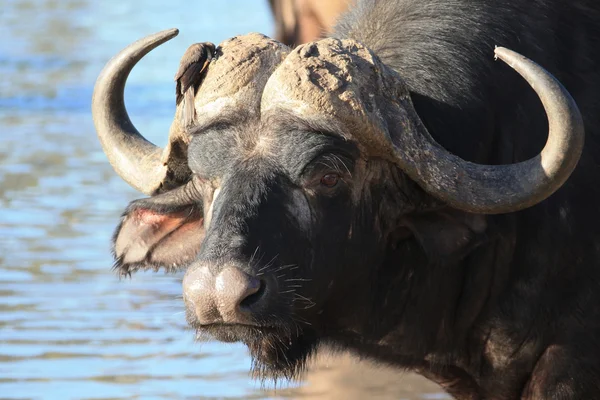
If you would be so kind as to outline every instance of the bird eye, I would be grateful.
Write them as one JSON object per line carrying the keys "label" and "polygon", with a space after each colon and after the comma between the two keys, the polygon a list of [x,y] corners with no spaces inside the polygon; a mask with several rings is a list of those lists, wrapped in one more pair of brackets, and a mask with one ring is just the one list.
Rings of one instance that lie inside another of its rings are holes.
{"label": "bird eye", "polygon": [[332,173],[324,175],[319,182],[324,186],[331,188],[337,185],[339,179],[339,175]]}

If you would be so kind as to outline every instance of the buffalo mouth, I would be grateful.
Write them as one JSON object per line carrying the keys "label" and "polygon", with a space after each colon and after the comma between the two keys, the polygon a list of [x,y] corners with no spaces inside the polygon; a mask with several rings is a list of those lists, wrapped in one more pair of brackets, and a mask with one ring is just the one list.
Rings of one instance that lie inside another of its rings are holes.
{"label": "buffalo mouth", "polygon": [[290,380],[298,377],[305,369],[307,361],[316,348],[318,343],[317,334],[305,327],[301,327],[295,323],[284,323],[255,325],[251,324],[234,324],[216,323],[201,325],[190,323],[191,327],[196,331],[196,337],[200,340],[214,339],[223,342],[242,342],[248,347],[252,361],[252,377],[262,380],[269,379],[283,379]]}
{"label": "buffalo mouth", "polygon": [[266,336],[267,335],[276,335],[285,336],[286,330],[280,327],[269,325],[237,324],[223,323],[211,323],[213,324],[198,325],[194,327],[199,338],[200,337],[209,337],[222,342],[245,342],[255,340]]}

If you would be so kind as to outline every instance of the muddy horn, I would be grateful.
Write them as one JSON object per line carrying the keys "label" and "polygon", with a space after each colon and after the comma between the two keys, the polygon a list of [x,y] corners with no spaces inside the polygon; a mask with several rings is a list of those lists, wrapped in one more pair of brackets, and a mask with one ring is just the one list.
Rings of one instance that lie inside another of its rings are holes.
{"label": "muddy horn", "polygon": [[426,191],[456,208],[475,213],[494,214],[513,212],[532,206],[548,197],[564,184],[574,169],[580,157],[584,142],[584,126],[580,112],[574,100],[558,80],[536,63],[513,51],[498,46],[494,53],[523,77],[535,91],[543,104],[549,123],[549,133],[545,148],[535,157],[519,163],[504,165],[482,165],[468,162],[446,151],[431,137],[414,111],[410,110],[415,129],[406,129],[403,134],[393,138],[395,154],[402,169]]}
{"label": "muddy horn", "polygon": [[145,55],[158,46],[178,35],[178,29],[170,29],[148,36],[129,45],[110,60],[99,75],[95,86],[92,101],[92,113],[95,127],[103,149],[115,171],[128,183],[137,190],[149,195],[154,194],[161,186],[167,172],[167,167],[161,160],[163,150],[145,139],[137,130],[130,120],[124,104],[124,90],[127,78],[133,68]]}

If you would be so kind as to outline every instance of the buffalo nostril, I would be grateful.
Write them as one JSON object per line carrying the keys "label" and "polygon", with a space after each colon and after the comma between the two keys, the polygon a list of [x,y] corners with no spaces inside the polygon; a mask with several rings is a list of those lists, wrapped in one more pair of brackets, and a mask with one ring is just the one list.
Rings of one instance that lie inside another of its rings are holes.
{"label": "buffalo nostril", "polygon": [[253,312],[258,311],[257,306],[267,291],[266,282],[248,274],[236,267],[228,266],[215,275],[205,266],[188,271],[183,281],[184,298],[190,310],[193,310],[195,319],[199,324],[204,325],[222,322],[229,323],[253,323],[252,316]]}
{"label": "buffalo nostril", "polygon": [[253,279],[258,282],[256,286],[257,286],[257,288],[255,292],[250,294],[240,302],[240,307],[247,308],[251,307],[254,304],[261,298],[265,291],[266,287],[265,281],[254,278]]}
{"label": "buffalo nostril", "polygon": [[215,303],[224,322],[233,323],[240,323],[247,322],[252,311],[251,308],[260,300],[264,293],[266,285],[259,279],[250,275],[235,267],[229,267],[222,270],[216,277],[215,294]]}

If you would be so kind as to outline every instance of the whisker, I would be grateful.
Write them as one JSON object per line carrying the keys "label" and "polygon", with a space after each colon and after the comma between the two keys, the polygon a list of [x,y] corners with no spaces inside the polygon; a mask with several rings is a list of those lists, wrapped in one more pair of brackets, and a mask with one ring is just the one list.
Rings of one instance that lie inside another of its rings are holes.
{"label": "whisker", "polygon": [[251,265],[255,257],[259,250],[260,246],[257,246],[255,250],[250,258],[249,263]]}
{"label": "whisker", "polygon": [[290,270],[293,269],[289,267],[297,267],[297,264],[288,264],[279,267],[275,270],[272,272],[278,272],[285,269],[290,268]]}
{"label": "whisker", "polygon": [[259,272],[263,271],[272,266],[273,263],[279,255],[280,254],[276,254],[271,260],[258,270],[258,272]]}
{"label": "whisker", "polygon": [[311,323],[307,321],[302,318],[297,316],[298,315],[293,315],[292,318],[297,321],[301,323],[303,323],[309,325],[309,326],[312,325]]}
{"label": "whisker", "polygon": [[317,304],[310,299],[303,296],[298,293],[294,293],[294,301],[299,300],[307,303],[307,306],[303,309],[306,309],[314,307]]}

